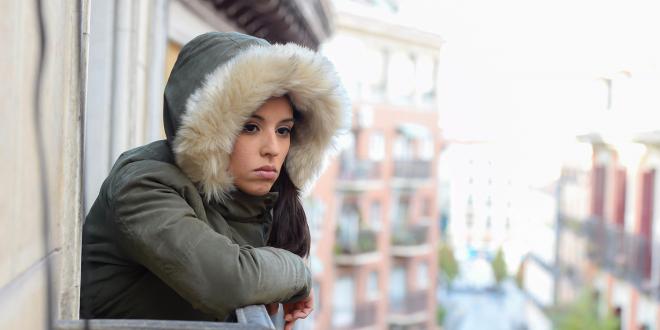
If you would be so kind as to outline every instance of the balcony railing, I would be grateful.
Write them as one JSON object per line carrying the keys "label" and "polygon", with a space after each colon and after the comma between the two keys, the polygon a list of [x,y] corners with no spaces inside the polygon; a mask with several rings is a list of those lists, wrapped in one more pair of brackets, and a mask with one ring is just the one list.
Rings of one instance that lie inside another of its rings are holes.
{"label": "balcony railing", "polygon": [[375,180],[381,178],[381,162],[368,160],[357,160],[345,160],[341,162],[340,167],[340,171],[339,180]]}
{"label": "balcony railing", "polygon": [[628,282],[642,292],[649,294],[658,294],[657,285],[652,279],[653,251],[660,251],[660,244],[654,244],[641,234],[628,232],[621,226],[595,218],[579,222],[563,221],[573,230],[586,236],[588,242],[587,255],[589,259],[600,267],[615,276]]}
{"label": "balcony railing", "polygon": [[428,243],[428,238],[429,234],[430,226],[429,224],[412,224],[414,225],[402,226],[398,227],[394,225],[391,236],[392,245],[397,246],[410,246],[423,245]]}
{"label": "balcony railing", "polygon": [[397,178],[416,179],[427,179],[431,177],[431,161],[421,160],[395,160],[394,163],[394,169],[393,176]]}
{"label": "balcony railing", "polygon": [[373,262],[379,259],[377,239],[377,232],[370,229],[362,229],[357,232],[357,235],[352,236],[343,234],[340,228],[337,232],[335,248],[335,262],[338,264],[352,266],[365,264]]}
{"label": "balcony railing", "polygon": [[429,291],[423,290],[418,290],[409,293],[401,299],[394,299],[390,298],[390,312],[398,314],[410,314],[422,312],[426,312],[428,308],[428,299]]}
{"label": "balcony railing", "polygon": [[374,230],[368,229],[363,229],[359,230],[355,238],[346,238],[350,235],[341,235],[341,229],[339,229],[336,241],[336,254],[347,254],[352,255],[372,252],[377,250],[377,234]]}
{"label": "balcony railing", "polygon": [[147,330],[168,330],[172,329],[195,330],[244,330],[251,329],[274,330],[275,326],[263,305],[253,305],[236,310],[237,323],[212,322],[196,321],[177,321],[155,320],[112,319],[72,320],[60,320],[55,323],[55,330],[130,330],[134,329]]}
{"label": "balcony railing", "polygon": [[364,328],[376,325],[377,315],[377,303],[374,301],[371,302],[365,302],[359,303],[356,307],[354,316],[352,324],[344,325],[340,327],[335,327],[336,329],[343,330]]}

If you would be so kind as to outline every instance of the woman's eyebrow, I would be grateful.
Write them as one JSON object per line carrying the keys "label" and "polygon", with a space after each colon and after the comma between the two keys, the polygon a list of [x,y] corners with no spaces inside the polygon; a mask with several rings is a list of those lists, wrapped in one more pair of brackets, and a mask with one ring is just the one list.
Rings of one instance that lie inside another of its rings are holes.
{"label": "woman's eyebrow", "polygon": [[[292,118],[286,118],[282,120],[279,121],[279,123],[290,122],[295,123],[295,122],[294,118],[290,117]],[[265,121],[265,120],[262,116],[255,114],[254,114],[250,116],[252,117],[250,118],[254,118],[260,121]]]}

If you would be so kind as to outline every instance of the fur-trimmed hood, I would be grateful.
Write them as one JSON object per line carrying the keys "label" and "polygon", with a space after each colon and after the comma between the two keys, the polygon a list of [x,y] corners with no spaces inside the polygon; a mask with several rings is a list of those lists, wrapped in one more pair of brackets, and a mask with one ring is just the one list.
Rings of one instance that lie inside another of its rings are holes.
{"label": "fur-trimmed hood", "polygon": [[164,122],[166,135],[176,159],[176,163],[197,186],[208,201],[221,201],[231,191],[235,189],[232,178],[228,171],[229,159],[237,135],[241,132],[244,122],[270,97],[288,94],[302,118],[296,121],[296,135],[292,141],[285,165],[294,184],[303,190],[308,190],[324,166],[327,156],[335,149],[338,136],[350,127],[350,106],[345,92],[331,63],[323,56],[313,51],[294,44],[270,44],[265,40],[237,33],[212,32],[198,36],[183,47],[174,66],[165,89],[164,100]]}

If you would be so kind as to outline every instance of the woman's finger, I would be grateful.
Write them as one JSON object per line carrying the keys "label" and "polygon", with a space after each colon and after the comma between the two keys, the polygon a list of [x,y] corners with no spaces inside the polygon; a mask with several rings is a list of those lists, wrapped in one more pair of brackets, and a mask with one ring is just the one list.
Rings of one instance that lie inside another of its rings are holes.
{"label": "woman's finger", "polygon": [[285,323],[284,328],[284,330],[292,330],[293,328],[293,326],[295,322],[295,320],[291,321],[289,321]]}

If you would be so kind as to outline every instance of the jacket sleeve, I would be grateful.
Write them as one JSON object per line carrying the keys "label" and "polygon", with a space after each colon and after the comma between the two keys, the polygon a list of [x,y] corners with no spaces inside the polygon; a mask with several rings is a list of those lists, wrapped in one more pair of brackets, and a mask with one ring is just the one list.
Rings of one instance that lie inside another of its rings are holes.
{"label": "jacket sleeve", "polygon": [[182,186],[176,179],[182,175],[173,165],[152,161],[141,161],[126,165],[117,173],[108,198],[109,206],[120,232],[120,244],[132,258],[150,270],[196,308],[208,314],[223,317],[235,309],[246,305],[296,301],[308,296],[311,285],[311,275],[302,258],[286,250],[270,247],[239,246],[225,236],[214,231],[209,225],[197,218],[193,209],[182,196],[186,189],[195,188],[190,184]]}

